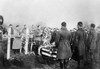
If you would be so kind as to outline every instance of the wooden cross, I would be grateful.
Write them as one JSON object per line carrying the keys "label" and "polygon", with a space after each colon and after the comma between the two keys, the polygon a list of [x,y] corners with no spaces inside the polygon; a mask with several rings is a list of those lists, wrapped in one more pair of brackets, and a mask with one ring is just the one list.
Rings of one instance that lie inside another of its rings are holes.
{"label": "wooden cross", "polygon": [[25,54],[28,54],[28,48],[29,36],[29,29],[27,27],[26,32],[26,37],[25,48]]}
{"label": "wooden cross", "polygon": [[7,48],[7,59],[10,59],[10,46],[11,40],[10,42],[11,36],[11,28],[9,28],[8,31],[8,37]]}
{"label": "wooden cross", "polygon": [[8,35],[4,35],[1,37],[6,38],[7,38],[7,58],[8,60],[12,57],[9,55],[11,55],[10,51],[11,47],[10,49],[11,43],[10,45],[11,41],[10,39],[16,37],[13,35],[11,35],[11,28],[9,28],[8,31]]}

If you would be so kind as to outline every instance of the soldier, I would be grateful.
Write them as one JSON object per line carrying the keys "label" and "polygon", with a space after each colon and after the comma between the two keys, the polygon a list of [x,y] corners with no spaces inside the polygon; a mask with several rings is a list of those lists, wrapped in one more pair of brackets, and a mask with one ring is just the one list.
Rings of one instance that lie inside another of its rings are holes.
{"label": "soldier", "polygon": [[22,34],[25,35],[26,35],[26,25],[24,25],[24,28],[22,30]]}
{"label": "soldier", "polygon": [[97,41],[96,42],[97,46],[96,51],[97,49],[96,60],[100,62],[100,27],[98,27],[97,32]]}
{"label": "soldier", "polygon": [[[91,61],[91,62],[93,65],[95,57],[96,49],[96,45],[97,37],[97,33],[95,29],[95,24],[91,24],[90,27],[89,34],[88,35],[88,39],[89,49]],[[92,65],[91,65],[91,66],[92,66]]]}
{"label": "soldier", "polygon": [[83,28],[83,23],[82,22],[78,22],[77,26],[78,28],[78,29],[75,34],[75,39],[76,43],[75,41],[78,51],[77,53],[79,54],[77,54],[78,58],[78,68],[83,68],[84,64],[85,54],[85,46],[86,34]]}
{"label": "soldier", "polygon": [[25,51],[24,47],[25,47],[26,35],[26,30],[27,28],[25,24],[24,27],[21,32],[22,36],[22,51],[20,52],[24,53]]}
{"label": "soldier", "polygon": [[33,45],[35,53],[37,56],[38,54],[38,47],[43,43],[42,40],[42,35],[41,37],[42,33],[41,27],[42,26],[38,25],[35,30],[34,33],[34,47]]}
{"label": "soldier", "polygon": [[33,24],[30,30],[30,34],[33,35],[34,35],[34,31],[35,27]]}
{"label": "soldier", "polygon": [[3,18],[4,17],[0,16],[0,62],[2,62],[4,66],[4,51],[2,50],[3,48],[2,43],[2,39],[3,27],[2,26],[3,22]]}
{"label": "soldier", "polygon": [[[66,26],[66,22],[62,22],[61,24],[61,28],[59,32],[58,32],[56,36],[55,41],[56,42],[58,46],[57,57],[60,61],[60,67],[61,69],[65,69],[65,60],[69,60],[69,59],[72,55],[71,49],[70,46],[70,39],[71,33],[67,30]],[[68,64],[68,61],[67,62]]]}
{"label": "soldier", "polygon": [[29,39],[29,51],[33,51],[32,50],[34,39],[34,34],[35,26],[33,24],[30,30],[30,32],[29,32],[31,37]]}
{"label": "soldier", "polygon": [[21,34],[20,30],[19,25],[17,25],[15,31],[14,29],[14,33],[15,39],[14,37],[13,48],[12,46],[14,53],[15,54],[19,53],[21,48],[22,48],[21,41]]}
{"label": "soldier", "polygon": [[76,31],[75,27],[72,31],[71,29],[71,41],[70,39],[71,49],[73,54],[72,55],[72,59],[75,59],[73,60],[78,61],[78,56],[75,56],[79,53],[77,53],[78,51],[75,40],[75,35]]}

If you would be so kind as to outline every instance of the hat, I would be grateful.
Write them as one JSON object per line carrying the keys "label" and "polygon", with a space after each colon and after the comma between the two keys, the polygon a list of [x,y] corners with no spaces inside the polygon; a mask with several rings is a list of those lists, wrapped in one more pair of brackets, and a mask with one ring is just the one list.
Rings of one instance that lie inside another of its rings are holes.
{"label": "hat", "polygon": [[62,26],[66,26],[66,22],[62,22],[61,24]]}

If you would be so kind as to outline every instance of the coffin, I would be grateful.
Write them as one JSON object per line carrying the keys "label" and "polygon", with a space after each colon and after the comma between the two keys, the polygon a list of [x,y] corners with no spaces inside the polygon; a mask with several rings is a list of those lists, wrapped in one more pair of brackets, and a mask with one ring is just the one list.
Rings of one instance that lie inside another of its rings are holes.
{"label": "coffin", "polygon": [[55,59],[57,58],[57,47],[56,49],[54,45],[47,45],[45,46],[40,46],[38,50],[38,54],[43,56],[46,57],[52,58]]}

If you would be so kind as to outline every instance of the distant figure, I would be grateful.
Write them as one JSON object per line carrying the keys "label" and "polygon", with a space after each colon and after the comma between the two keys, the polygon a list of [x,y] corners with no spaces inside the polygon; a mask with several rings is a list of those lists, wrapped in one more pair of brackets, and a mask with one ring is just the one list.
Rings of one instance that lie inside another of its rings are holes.
{"label": "distant figure", "polygon": [[96,60],[96,61],[100,62],[99,59],[100,61],[100,27],[98,27],[97,38],[96,45],[97,43],[96,51],[97,49]]}
{"label": "distant figure", "polygon": [[[91,23],[89,32],[88,37],[89,49],[91,59],[91,63],[93,64],[95,59],[96,48],[97,46],[96,45],[97,37],[97,33],[95,29],[95,24],[92,24]],[[91,65],[91,66],[92,66],[93,65]]]}
{"label": "distant figure", "polygon": [[4,56],[5,54],[3,48],[3,46],[4,48],[2,39],[3,31],[3,25],[2,27],[3,22],[3,18],[0,14],[0,64],[1,62],[4,66]]}
{"label": "distant figure", "polygon": [[86,37],[86,33],[84,29],[83,28],[83,24],[80,20],[80,22],[78,22],[77,27],[78,28],[75,34],[75,40],[76,42],[75,43],[77,47],[78,51],[76,56],[78,56],[78,68],[81,69],[84,67],[85,59],[86,51],[85,50],[86,44],[85,46]]}
{"label": "distant figure", "polygon": [[30,34],[33,35],[34,35],[35,26],[33,24],[30,30]]}
{"label": "distant figure", "polygon": [[77,53],[78,51],[77,45],[75,39],[75,34],[77,30],[74,28],[75,29],[71,30],[71,41],[70,39],[71,49],[73,54],[72,55],[72,59],[75,59],[73,60],[78,61],[78,57],[79,58],[77,55],[79,54]]}
{"label": "distant figure", "polygon": [[21,32],[22,32],[23,35],[26,35],[26,30],[27,28],[25,24],[24,27]]}
{"label": "distant figure", "polygon": [[20,25],[17,25],[14,31],[14,36],[15,36],[13,44],[13,48],[12,46],[14,53],[15,54],[19,53],[21,48],[22,48],[22,44],[21,41],[22,43],[21,38],[21,32],[19,26]]}

